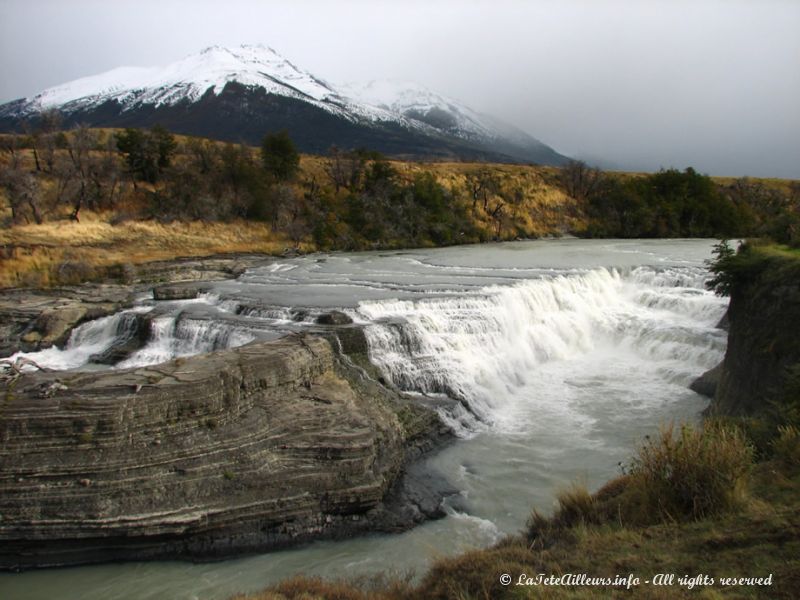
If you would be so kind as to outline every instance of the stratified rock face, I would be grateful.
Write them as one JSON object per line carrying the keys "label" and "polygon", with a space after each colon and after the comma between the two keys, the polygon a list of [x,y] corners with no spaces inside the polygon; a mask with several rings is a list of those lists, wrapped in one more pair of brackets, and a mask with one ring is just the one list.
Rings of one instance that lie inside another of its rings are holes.
{"label": "stratified rock face", "polygon": [[784,400],[786,383],[790,368],[800,368],[800,344],[797,339],[800,328],[800,260],[789,258],[765,257],[753,263],[750,273],[733,285],[728,313],[729,319],[728,344],[713,402],[710,408],[711,414],[748,415],[764,410],[770,402]]}
{"label": "stratified rock face", "polygon": [[127,559],[178,557],[218,557],[240,552],[273,548],[305,540],[380,528],[386,509],[383,500],[402,469],[410,439],[421,434],[415,429],[435,427],[439,420],[406,405],[396,407],[389,396],[377,397],[365,392],[364,383],[347,381],[328,341],[318,337],[291,337],[137,369],[100,372],[71,372],[26,374],[2,390],[0,413],[0,568],[9,569]]}

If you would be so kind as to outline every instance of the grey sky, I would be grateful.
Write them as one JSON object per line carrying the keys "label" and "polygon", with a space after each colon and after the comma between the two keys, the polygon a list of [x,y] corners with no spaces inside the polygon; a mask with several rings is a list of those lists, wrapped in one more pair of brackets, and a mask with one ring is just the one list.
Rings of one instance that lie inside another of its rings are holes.
{"label": "grey sky", "polygon": [[800,0],[546,1],[383,1],[315,2],[135,0],[0,0],[0,102],[33,94],[49,86],[123,65],[152,65],[168,63],[213,44],[266,43],[300,67],[334,83],[389,78],[413,80],[516,125],[564,153],[632,169],[693,166],[710,174],[800,177]]}

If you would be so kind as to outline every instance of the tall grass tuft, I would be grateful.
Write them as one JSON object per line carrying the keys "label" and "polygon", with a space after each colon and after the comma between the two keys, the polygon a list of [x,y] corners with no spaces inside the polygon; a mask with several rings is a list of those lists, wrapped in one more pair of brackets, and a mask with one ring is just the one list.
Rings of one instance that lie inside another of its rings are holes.
{"label": "tall grass tuft", "polygon": [[603,510],[603,506],[599,503],[597,497],[590,494],[584,483],[573,482],[569,487],[558,491],[556,495],[557,507],[552,517],[546,517],[534,508],[526,524],[526,536],[529,542],[535,546],[546,547],[556,538],[564,535],[564,531],[570,528],[603,523],[606,519]]}
{"label": "tall grass tuft", "polygon": [[772,442],[774,457],[788,467],[795,468],[800,467],[800,430],[796,427],[792,425],[778,426],[778,434]]}
{"label": "tall grass tuft", "polygon": [[745,497],[747,479],[753,463],[754,450],[741,429],[720,423],[706,422],[699,428],[683,424],[677,431],[673,424],[662,427],[658,436],[647,441],[639,450],[630,467],[630,484],[644,502],[642,509],[669,519],[702,518],[734,510],[740,507]]}

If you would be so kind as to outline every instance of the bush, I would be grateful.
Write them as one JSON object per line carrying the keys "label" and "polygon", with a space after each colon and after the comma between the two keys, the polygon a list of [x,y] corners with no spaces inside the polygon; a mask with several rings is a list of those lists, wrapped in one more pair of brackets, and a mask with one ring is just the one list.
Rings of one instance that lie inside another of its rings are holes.
{"label": "bush", "polygon": [[412,596],[412,589],[408,578],[392,578],[384,576],[377,576],[371,579],[359,578],[352,581],[331,581],[316,577],[295,576],[284,580],[267,590],[253,595],[238,595],[230,600],[388,600],[404,600]]}
{"label": "bush", "polygon": [[734,510],[740,506],[744,496],[747,479],[753,462],[754,451],[741,429],[716,422],[706,422],[702,427],[696,428],[690,425],[682,425],[677,433],[673,425],[663,427],[655,439],[648,439],[630,465],[630,485],[637,489],[645,504],[642,508],[670,519],[693,518],[697,519]]}
{"label": "bush", "polygon": [[518,575],[532,572],[532,556],[526,545],[511,537],[489,550],[475,550],[453,557],[441,559],[435,562],[423,579],[418,589],[418,597],[427,600],[473,599],[498,598],[503,596],[507,589],[498,579],[502,573]]}

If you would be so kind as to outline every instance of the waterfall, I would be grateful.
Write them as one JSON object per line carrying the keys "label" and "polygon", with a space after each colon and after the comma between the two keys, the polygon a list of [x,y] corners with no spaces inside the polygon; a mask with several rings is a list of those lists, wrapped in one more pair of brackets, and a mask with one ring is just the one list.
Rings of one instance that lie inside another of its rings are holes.
{"label": "waterfall", "polygon": [[509,286],[490,286],[471,293],[415,300],[361,302],[353,315],[365,323],[371,358],[388,380],[401,389],[426,394],[445,394],[460,401],[461,409],[441,411],[449,424],[464,435],[484,427],[499,426],[511,405],[523,402],[547,363],[569,361],[580,356],[626,352],[645,362],[668,381],[688,384],[692,376],[717,363],[724,353],[725,333],[712,328],[724,312],[725,301],[703,289],[704,271],[698,267],[667,269],[638,268],[624,275],[613,269],[600,268],[588,271],[575,271],[520,282]]}
{"label": "waterfall", "polygon": [[225,321],[217,321],[209,319],[196,319],[180,315],[156,318],[152,321],[150,341],[142,348],[116,366],[122,368],[154,364],[166,361],[176,357],[187,356],[240,346],[254,340],[256,336],[251,332],[241,327],[236,327]]}
{"label": "waterfall", "polygon": [[[446,422],[465,437],[489,428],[509,433],[549,419],[578,428],[591,425],[585,405],[601,398],[610,406],[633,406],[643,410],[649,402],[664,402],[674,385],[685,390],[693,378],[722,360],[727,334],[715,327],[725,310],[725,300],[704,289],[707,271],[698,259],[622,267],[533,266],[518,260],[515,266],[498,257],[482,261],[479,255],[470,258],[481,266],[446,266],[420,262],[417,258],[373,256],[377,264],[340,257],[324,262],[313,260],[278,263],[251,274],[246,285],[239,283],[192,300],[145,305],[77,327],[65,348],[26,354],[41,365],[58,369],[81,368],[132,330],[134,314],[148,312],[148,341],[113,367],[121,368],[155,364],[169,359],[239,346],[257,339],[271,339],[312,325],[323,307],[338,306],[365,328],[371,358],[387,380],[404,391],[427,396],[446,396],[458,402],[433,402]],[[333,303],[350,299],[350,307]]]}
{"label": "waterfall", "polygon": [[73,329],[67,342],[63,348],[53,347],[37,352],[18,352],[8,358],[12,361],[19,357],[30,358],[43,367],[60,370],[73,369],[87,364],[92,356],[102,352],[110,347],[121,336],[129,335],[129,329],[135,326],[135,321],[132,317],[137,313],[145,312],[150,309],[137,308],[120,312],[113,315],[99,318],[80,325]]}

